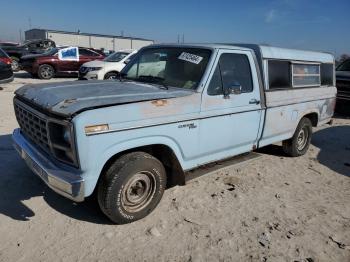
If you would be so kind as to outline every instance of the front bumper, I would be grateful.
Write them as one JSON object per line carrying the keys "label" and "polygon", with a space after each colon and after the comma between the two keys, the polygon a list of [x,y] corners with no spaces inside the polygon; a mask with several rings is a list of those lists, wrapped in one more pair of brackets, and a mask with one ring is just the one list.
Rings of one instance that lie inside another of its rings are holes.
{"label": "front bumper", "polygon": [[6,79],[0,80],[0,84],[12,82],[14,80],[14,76],[12,75],[11,77]]}
{"label": "front bumper", "polygon": [[78,174],[64,170],[56,165],[31,145],[20,132],[20,129],[15,129],[12,136],[14,146],[17,151],[23,160],[24,159],[29,168],[37,175],[53,190],[59,194],[72,200],[78,202],[82,202],[84,199],[84,179]]}
{"label": "front bumper", "polygon": [[81,73],[79,70],[79,73],[78,78],[81,80],[103,80],[103,71],[102,73],[100,69],[99,71],[90,71],[85,73]]}

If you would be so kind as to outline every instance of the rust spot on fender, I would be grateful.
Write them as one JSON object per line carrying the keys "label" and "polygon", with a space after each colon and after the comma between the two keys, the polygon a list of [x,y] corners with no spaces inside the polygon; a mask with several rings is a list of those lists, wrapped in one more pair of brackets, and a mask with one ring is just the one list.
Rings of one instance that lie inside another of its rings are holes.
{"label": "rust spot on fender", "polygon": [[160,106],[164,106],[168,104],[168,101],[166,100],[157,100],[150,102],[154,105],[159,107]]}

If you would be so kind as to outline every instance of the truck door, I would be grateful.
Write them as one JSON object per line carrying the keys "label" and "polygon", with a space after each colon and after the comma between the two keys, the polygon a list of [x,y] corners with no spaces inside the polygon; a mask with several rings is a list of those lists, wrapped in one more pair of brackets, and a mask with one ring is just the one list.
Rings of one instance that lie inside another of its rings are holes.
{"label": "truck door", "polygon": [[259,83],[256,66],[252,55],[250,51],[238,50],[224,50],[219,50],[202,96],[200,132],[200,152],[204,159],[210,161],[216,160],[250,151],[256,143],[261,121],[261,109]]}

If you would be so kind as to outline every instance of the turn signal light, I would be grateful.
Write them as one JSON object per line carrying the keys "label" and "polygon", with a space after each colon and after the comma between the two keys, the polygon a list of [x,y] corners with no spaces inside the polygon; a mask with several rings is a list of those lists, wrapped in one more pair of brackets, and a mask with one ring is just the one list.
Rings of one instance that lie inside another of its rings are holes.
{"label": "turn signal light", "polygon": [[101,125],[86,126],[85,129],[85,134],[87,135],[96,133],[101,132],[108,131],[109,129],[109,128],[108,124],[103,124]]}

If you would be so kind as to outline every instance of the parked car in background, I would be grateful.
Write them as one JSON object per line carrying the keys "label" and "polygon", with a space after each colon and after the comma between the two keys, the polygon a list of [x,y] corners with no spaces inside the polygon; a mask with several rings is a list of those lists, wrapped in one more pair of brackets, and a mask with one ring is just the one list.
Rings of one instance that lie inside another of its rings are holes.
{"label": "parked car in background", "polygon": [[113,221],[118,224],[129,223],[144,217],[154,210],[160,201],[166,187],[186,183],[186,172],[200,166],[254,150],[281,141],[286,154],[293,157],[304,155],[308,150],[312,135],[312,128],[330,122],[334,111],[336,92],[334,77],[334,58],[331,54],[256,45],[183,44],[179,45],[153,45],[142,48],[120,73],[120,81],[93,81],[86,83],[69,82],[23,86],[15,91],[14,109],[20,128],[13,131],[14,146],[31,170],[56,192],[77,202],[82,201],[95,192],[101,209]]}
{"label": "parked car in background", "polygon": [[22,56],[29,54],[39,54],[44,53],[50,50],[51,49],[56,47],[55,42],[51,40],[47,39],[42,39],[38,40],[33,40],[27,41],[20,45],[7,44],[9,43],[0,44],[0,47],[11,57],[12,61],[12,67],[13,71],[17,71],[20,69],[19,65],[19,61]]}
{"label": "parked car in background", "polygon": [[336,76],[337,96],[337,104],[336,108],[338,112],[350,114],[350,59],[349,59],[347,60],[346,60],[342,63],[336,68]]}
{"label": "parked car in background", "polygon": [[79,79],[84,80],[89,80],[96,79],[100,80],[109,79],[114,79],[118,77],[120,71],[124,68],[127,63],[131,59],[133,55],[137,53],[137,50],[126,50],[122,51],[118,51],[113,53],[107,57],[102,61],[92,61],[84,64],[80,67],[79,74]]}
{"label": "parked car in background", "polygon": [[59,60],[58,54],[59,48],[55,48],[44,54],[28,55],[21,57],[20,64],[23,69],[31,74],[40,78],[41,79],[50,79],[56,76],[70,75],[77,76],[79,69],[81,65],[87,62],[95,60],[102,60],[106,57],[100,51],[89,48],[79,48],[79,61],[71,61]]}
{"label": "parked car in background", "polygon": [[6,53],[0,48],[0,83],[5,83],[9,82],[13,80],[13,72],[11,66],[12,61]]}
{"label": "parked car in background", "polygon": [[19,46],[20,44],[21,43],[13,42],[9,42],[1,41],[0,43],[0,47],[2,47],[6,46],[4,47],[9,46],[10,48],[10,46],[14,47],[12,46]]}

